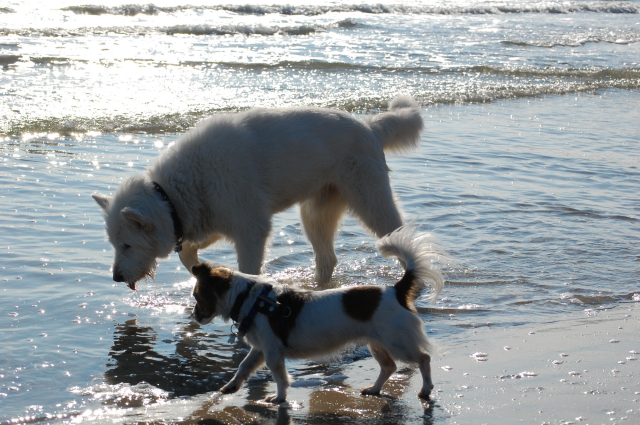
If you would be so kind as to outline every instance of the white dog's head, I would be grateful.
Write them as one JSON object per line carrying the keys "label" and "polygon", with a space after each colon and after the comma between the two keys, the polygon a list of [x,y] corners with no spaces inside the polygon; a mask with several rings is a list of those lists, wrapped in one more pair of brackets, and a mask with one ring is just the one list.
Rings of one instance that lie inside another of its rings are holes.
{"label": "white dog's head", "polygon": [[154,184],[143,175],[136,175],[123,182],[112,197],[94,193],[93,197],[102,209],[105,218],[107,236],[115,251],[113,267],[113,280],[117,282],[125,282],[130,288],[135,290],[135,282],[147,276],[152,277],[156,266],[156,259],[167,257],[175,245],[175,234],[169,205],[161,197],[154,188]]}

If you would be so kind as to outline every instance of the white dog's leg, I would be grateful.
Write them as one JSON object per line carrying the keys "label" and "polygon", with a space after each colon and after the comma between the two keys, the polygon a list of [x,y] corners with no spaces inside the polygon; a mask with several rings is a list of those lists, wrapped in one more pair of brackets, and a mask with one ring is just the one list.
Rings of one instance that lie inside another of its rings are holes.
{"label": "white dog's leg", "polygon": [[234,237],[234,243],[236,251],[239,270],[244,273],[258,275],[261,273],[261,269],[264,257],[265,248],[269,232],[258,232],[255,234],[248,234],[238,237]]}
{"label": "white dog's leg", "polygon": [[273,403],[282,403],[286,401],[287,389],[289,386],[289,377],[285,365],[285,361],[284,354],[279,351],[274,351],[266,353],[266,363],[272,374],[277,386],[277,394],[266,397],[265,401]]}
{"label": "white dog's leg", "polygon": [[334,187],[326,187],[313,197],[300,204],[300,212],[306,235],[313,247],[316,265],[315,277],[318,283],[323,284],[331,280],[332,274],[337,264],[337,259],[334,248],[334,239],[341,217],[347,206],[346,200]]}
{"label": "white dog's leg", "polygon": [[397,369],[396,363],[394,361],[385,349],[378,345],[371,343],[368,347],[373,356],[378,362],[381,368],[380,373],[374,385],[370,387],[362,389],[360,393],[367,395],[375,395],[380,394],[382,388],[389,378]]}
{"label": "white dog's leg", "polygon": [[418,395],[421,398],[428,398],[431,392],[434,387],[431,376],[431,370],[430,365],[431,357],[427,354],[422,354],[420,358],[419,365],[420,370],[423,378],[423,385],[421,390]]}
{"label": "white dog's leg", "polygon": [[396,206],[387,171],[386,166],[382,165],[366,163],[355,160],[348,162],[348,183],[344,189],[350,206],[354,212],[368,228],[372,230],[379,238],[395,230],[403,224],[401,215]]}
{"label": "white dog's leg", "polygon": [[183,242],[182,249],[179,253],[179,257],[181,261],[190,273],[194,266],[200,263],[198,255],[198,250],[205,248],[215,243],[223,237],[222,235],[215,233],[209,236],[208,236],[206,240],[197,244],[192,243],[187,241]]}
{"label": "white dog's leg", "polygon": [[263,352],[252,347],[251,350],[239,366],[238,370],[230,382],[225,385],[220,391],[225,394],[234,393],[239,390],[244,382],[263,364],[265,359]]}
{"label": "white dog's leg", "polygon": [[234,242],[237,258],[239,270],[244,273],[258,275],[260,274],[265,252],[266,245],[271,229],[271,215],[258,203],[258,199],[253,199],[254,204],[245,206],[243,211],[238,211],[239,216],[243,221],[236,224],[232,231],[231,238]]}
{"label": "white dog's leg", "polygon": [[191,274],[192,267],[200,263],[198,256],[198,247],[188,242],[183,242],[182,249],[179,253],[179,257],[182,263]]}

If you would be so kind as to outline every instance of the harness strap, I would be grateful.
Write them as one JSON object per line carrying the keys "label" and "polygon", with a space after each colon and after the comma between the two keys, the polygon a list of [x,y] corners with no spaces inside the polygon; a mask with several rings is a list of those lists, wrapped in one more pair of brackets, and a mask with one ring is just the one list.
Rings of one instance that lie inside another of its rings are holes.
{"label": "harness strap", "polygon": [[276,310],[277,305],[277,301],[271,299],[266,296],[273,290],[273,286],[269,284],[265,285],[265,286],[248,313],[241,322],[238,328],[238,335],[242,337],[246,334],[252,324],[256,314],[260,311],[266,314],[270,314]]}
{"label": "harness strap", "polygon": [[288,319],[291,315],[291,310],[288,305],[288,297],[286,297],[281,304],[281,310],[279,324],[281,335],[281,339],[285,347],[288,347],[288,338],[289,332],[288,323]]}
{"label": "harness strap", "polygon": [[[291,315],[291,310],[288,305],[288,297],[284,296],[281,303],[276,299],[268,297],[269,293],[273,290],[273,285],[266,284],[256,299],[249,312],[243,319],[239,325],[233,325],[237,327],[237,333],[232,332],[229,342],[234,343],[236,336],[241,338],[247,333],[256,317],[257,313],[261,313],[271,318],[270,320],[276,320],[280,329],[280,337],[285,347],[288,346],[287,342],[289,333],[288,320]],[[230,318],[237,323],[239,318],[240,311],[254,285],[254,282],[248,284],[247,289],[237,296],[230,314]]]}
{"label": "harness strap", "polygon": [[254,285],[254,282],[250,282],[247,287],[243,292],[239,294],[235,301],[230,313],[230,317],[234,322],[238,321],[241,308],[244,303],[249,295]]}

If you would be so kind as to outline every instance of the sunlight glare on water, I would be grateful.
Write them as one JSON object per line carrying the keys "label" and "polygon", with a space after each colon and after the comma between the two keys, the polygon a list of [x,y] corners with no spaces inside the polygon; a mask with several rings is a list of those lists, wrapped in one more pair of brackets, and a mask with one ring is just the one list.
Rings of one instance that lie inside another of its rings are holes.
{"label": "sunlight glare on water", "polygon": [[[212,113],[234,112],[256,106],[329,106],[361,115],[383,112],[392,96],[409,93],[421,103],[426,126],[418,151],[388,158],[391,183],[406,218],[434,235],[453,260],[443,268],[448,282],[436,303],[428,303],[428,290],[418,300],[417,311],[434,341],[455,347],[463,345],[478,328],[504,329],[526,324],[552,322],[572,312],[595,317],[606,308],[639,302],[637,249],[638,231],[639,50],[638,2],[426,1],[252,3],[203,1],[194,6],[167,1],[132,5],[110,0],[88,5],[70,0],[21,2],[13,0],[0,5],[0,262],[0,342],[0,423],[79,423],[184,422],[202,420],[221,401],[217,391],[231,376],[248,350],[245,345],[228,343],[231,323],[194,324],[190,318],[193,281],[176,256],[160,261],[154,280],[139,282],[135,294],[112,280],[113,249],[105,237],[104,220],[91,195],[97,192],[112,194],[123,179],[144,169],[194,123]],[[325,423],[328,417],[424,424],[425,409],[414,407],[403,394],[411,373],[401,368],[388,386],[394,401],[354,397],[345,388],[371,372],[360,369],[371,354],[357,347],[333,362],[294,361],[287,364],[296,387],[315,391],[309,401],[296,400],[288,414],[298,423]],[[375,252],[375,239],[351,216],[345,217],[336,239],[338,263],[333,285],[392,284],[403,274],[398,265]],[[283,283],[316,290],[312,250],[294,208],[275,216],[264,273]],[[273,420],[275,410],[259,402],[272,388],[271,376],[263,370],[243,390],[253,418]],[[202,252],[202,259],[236,267],[233,244],[220,243]],[[437,382],[455,382],[458,372],[439,360]],[[456,409],[434,403],[434,422],[449,420]],[[235,409],[225,419],[240,417]]]}
{"label": "sunlight glare on water", "polygon": [[[392,183],[407,217],[436,235],[455,260],[446,271],[448,280],[445,291],[433,309],[423,296],[418,308],[429,328],[438,328],[435,339],[461,337],[470,329],[485,326],[501,326],[545,319],[559,311],[592,309],[633,298],[635,291],[633,246],[629,235],[638,219],[635,214],[637,162],[628,150],[637,105],[637,97],[614,92],[601,96],[560,97],[486,105],[448,106],[424,110],[428,128],[419,151],[412,156],[389,156]],[[101,411],[102,404],[126,407],[157,404],[168,397],[191,396],[219,388],[246,351],[226,343],[230,325],[219,322],[202,328],[189,322],[192,284],[176,257],[160,263],[155,282],[139,283],[135,295],[110,281],[111,248],[105,240],[101,215],[89,196],[95,191],[113,191],[121,179],[145,166],[177,136],[114,135],[97,133],[80,137],[37,135],[26,138],[10,138],[2,143],[3,170],[4,227],[11,243],[3,249],[2,281],[7,314],[6,349],[1,392],[18,408],[38,397],[42,414],[52,412],[54,403],[66,402],[61,412]],[[265,272],[284,282],[313,288],[312,253],[294,210],[276,216]],[[400,274],[398,267],[375,254],[374,241],[353,218],[345,220],[336,245],[340,261],[336,273],[336,284],[359,282],[389,284]],[[224,244],[203,252],[203,257],[224,264],[236,264],[232,246]],[[293,376],[305,378],[305,362],[289,366]],[[621,103],[629,106],[614,119],[605,113]],[[616,276],[614,285],[603,285],[602,275]],[[44,390],[60,386],[63,393]]]}

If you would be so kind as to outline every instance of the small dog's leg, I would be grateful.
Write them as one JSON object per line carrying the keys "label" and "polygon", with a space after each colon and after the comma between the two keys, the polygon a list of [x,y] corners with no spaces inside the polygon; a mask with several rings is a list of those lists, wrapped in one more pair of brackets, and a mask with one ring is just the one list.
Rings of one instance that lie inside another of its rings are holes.
{"label": "small dog's leg", "polygon": [[251,348],[251,350],[239,366],[238,370],[230,382],[225,385],[220,391],[225,394],[234,393],[239,390],[242,385],[264,362],[264,353],[254,348]]}
{"label": "small dog's leg", "polygon": [[287,391],[289,384],[289,377],[285,365],[285,361],[283,353],[279,352],[277,353],[267,354],[266,363],[272,374],[277,386],[277,394],[266,397],[265,401],[273,403],[282,403],[286,401]]}
{"label": "small dog's leg", "polygon": [[434,387],[431,376],[431,370],[430,365],[431,357],[427,354],[423,353],[420,358],[419,365],[420,370],[423,378],[423,385],[421,390],[418,395],[421,398],[428,398],[431,392]]}
{"label": "small dog's leg", "polygon": [[367,395],[375,395],[379,394],[383,386],[389,378],[397,369],[396,363],[394,361],[385,349],[380,346],[369,343],[368,347],[373,356],[378,362],[381,368],[380,373],[374,385],[361,390],[361,393]]}

